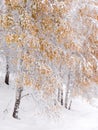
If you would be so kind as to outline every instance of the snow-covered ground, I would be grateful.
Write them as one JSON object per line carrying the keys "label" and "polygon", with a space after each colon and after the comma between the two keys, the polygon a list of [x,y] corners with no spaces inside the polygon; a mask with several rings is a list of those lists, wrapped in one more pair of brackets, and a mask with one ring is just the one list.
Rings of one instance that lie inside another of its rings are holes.
{"label": "snow-covered ground", "polygon": [[[94,107],[90,105],[85,101],[80,98],[77,98],[73,100],[72,108],[71,111],[64,109],[62,109],[62,113],[61,111],[53,120],[53,116],[52,118],[47,117],[44,113],[40,112],[39,113],[40,107],[39,110],[34,110],[36,109],[35,106],[37,105],[31,105],[34,103],[32,98],[29,96],[25,97],[22,102],[22,103],[24,102],[26,109],[23,109],[25,108],[21,106],[20,109],[20,116],[22,117],[21,120],[17,120],[12,118],[11,115],[13,110],[15,95],[14,88],[11,88],[5,85],[4,86],[0,86],[0,130],[98,130],[98,108]],[[28,110],[28,111],[25,110],[29,109]],[[31,106],[33,107],[30,107]]]}

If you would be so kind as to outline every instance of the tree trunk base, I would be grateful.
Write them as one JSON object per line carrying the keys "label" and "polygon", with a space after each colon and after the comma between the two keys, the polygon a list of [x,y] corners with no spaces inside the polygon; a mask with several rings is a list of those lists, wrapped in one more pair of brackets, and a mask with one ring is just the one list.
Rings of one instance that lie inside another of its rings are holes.
{"label": "tree trunk base", "polygon": [[22,87],[18,88],[17,87],[16,99],[14,109],[13,116],[15,119],[19,119],[18,115],[19,109],[21,98],[22,93],[23,89]]}
{"label": "tree trunk base", "polygon": [[7,72],[5,78],[5,82],[8,86],[9,84],[9,72]]}

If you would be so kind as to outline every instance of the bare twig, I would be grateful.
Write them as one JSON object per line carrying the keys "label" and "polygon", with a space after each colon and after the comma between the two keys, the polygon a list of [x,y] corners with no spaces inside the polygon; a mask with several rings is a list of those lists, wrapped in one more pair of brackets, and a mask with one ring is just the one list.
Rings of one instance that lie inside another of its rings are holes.
{"label": "bare twig", "polygon": [[25,94],[27,95],[23,95],[21,98],[21,99],[26,96],[29,96],[31,94]]}

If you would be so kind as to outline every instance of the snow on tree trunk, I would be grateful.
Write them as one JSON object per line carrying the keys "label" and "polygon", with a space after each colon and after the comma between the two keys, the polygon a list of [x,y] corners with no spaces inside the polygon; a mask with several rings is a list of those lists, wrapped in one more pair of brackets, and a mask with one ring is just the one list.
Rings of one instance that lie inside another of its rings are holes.
{"label": "snow on tree trunk", "polygon": [[61,104],[63,107],[63,90],[61,90]]}
{"label": "snow on tree trunk", "polygon": [[58,102],[60,102],[61,96],[61,92],[59,87],[58,89]]}
{"label": "snow on tree trunk", "polygon": [[17,119],[19,118],[18,115],[19,109],[21,98],[22,93],[23,89],[23,87],[17,87],[16,98],[14,109],[13,113],[13,117]]}
{"label": "snow on tree trunk", "polygon": [[70,85],[70,73],[69,71],[68,78],[68,82],[66,87],[65,96],[65,108],[68,109],[68,103],[69,95],[69,91],[70,87],[69,89]]}
{"label": "snow on tree trunk", "polygon": [[9,73],[10,75],[9,69],[9,65],[7,63],[6,68],[5,82],[8,86],[9,84]]}
{"label": "snow on tree trunk", "polygon": [[10,60],[9,62],[10,58],[10,54],[8,46],[4,46],[6,47],[5,53],[6,63],[6,68],[5,81],[6,84],[9,85],[9,80],[10,72],[9,68],[10,70]]}
{"label": "snow on tree trunk", "polygon": [[19,67],[17,71],[17,75],[16,86],[16,98],[14,107],[13,116],[14,118],[19,119],[18,115],[20,103],[21,101],[21,97],[23,89],[23,62],[22,57],[24,54],[24,50],[23,46],[22,46],[20,54],[19,64],[18,68]]}
{"label": "snow on tree trunk", "polygon": [[64,102],[63,99],[64,95],[63,94],[63,90],[59,88],[58,89],[58,102],[60,102],[60,103],[63,107]]}
{"label": "snow on tree trunk", "polygon": [[69,104],[68,109],[69,111],[71,109],[72,101],[72,99]]}

